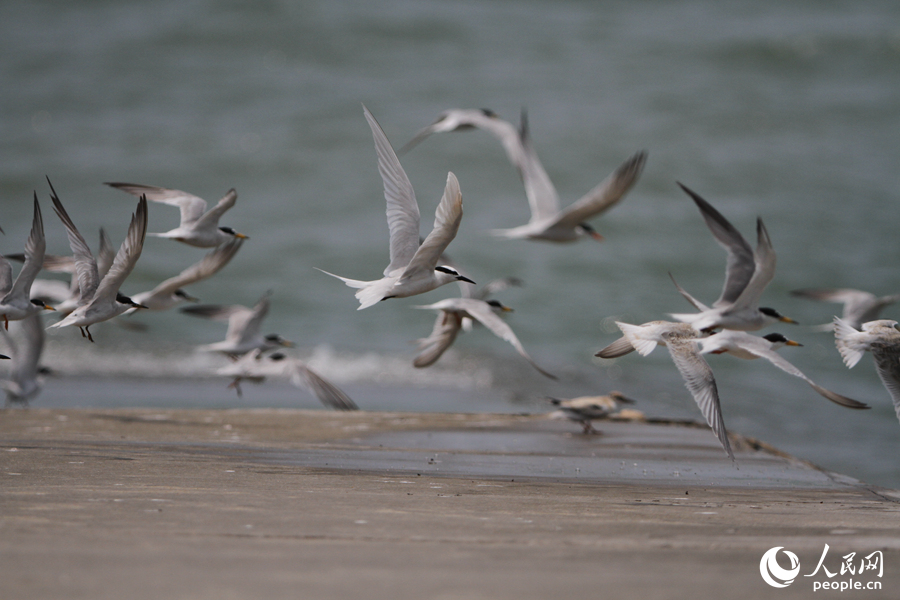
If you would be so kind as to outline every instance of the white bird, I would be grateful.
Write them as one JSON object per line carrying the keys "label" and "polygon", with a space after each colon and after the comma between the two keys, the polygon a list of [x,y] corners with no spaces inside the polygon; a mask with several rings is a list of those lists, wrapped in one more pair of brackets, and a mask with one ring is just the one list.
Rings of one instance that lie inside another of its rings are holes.
{"label": "white bird", "polygon": [[451,267],[437,264],[441,255],[456,235],[462,216],[462,198],[456,176],[450,171],[443,196],[437,209],[432,232],[420,244],[419,227],[419,211],[413,188],[384,132],[367,108],[362,106],[374,137],[379,169],[384,185],[384,194],[387,204],[387,218],[390,231],[390,264],[384,271],[384,278],[372,281],[363,281],[346,278],[324,271],[322,272],[341,280],[349,287],[357,289],[355,296],[360,302],[359,311],[388,298],[407,297],[427,292],[454,281],[474,283]]}
{"label": "white bird", "polygon": [[481,323],[497,336],[511,344],[521,356],[527,360],[536,370],[545,376],[555,380],[557,377],[538,366],[527,353],[510,326],[497,315],[494,310],[508,312],[513,310],[496,300],[487,301],[474,298],[450,298],[428,305],[416,306],[412,308],[440,311],[439,316],[429,337],[418,341],[420,353],[414,360],[414,366],[420,368],[429,366],[438,360],[455,339],[462,327],[463,318],[468,318]]}
{"label": "white bird", "polygon": [[511,239],[529,239],[556,242],[574,242],[585,234],[599,241],[603,238],[586,221],[604,212],[620,201],[637,181],[646,162],[646,152],[638,152],[622,164],[615,172],[577,201],[562,210],[556,189],[545,170],[534,149],[529,135],[527,115],[523,110],[519,130],[489,110],[453,109],[444,112],[433,124],[423,129],[401,150],[401,154],[431,134],[471,128],[480,128],[494,135],[502,144],[510,161],[520,174],[531,211],[529,224],[515,228],[494,230],[492,234]]}
{"label": "white bird", "polygon": [[66,228],[70,246],[74,255],[79,286],[78,307],[61,320],[48,327],[59,328],[69,326],[78,326],[83,336],[93,342],[89,327],[94,324],[111,319],[132,307],[144,308],[118,291],[133,269],[141,254],[146,232],[148,217],[147,200],[142,196],[133,214],[126,237],[122,243],[108,272],[100,279],[97,261],[92,254],[89,247],[64,208],[51,184],[50,185],[54,210]]}
{"label": "white bird", "polygon": [[46,245],[42,219],[37,196],[35,191],[33,221],[31,231],[26,241],[24,256],[24,263],[14,282],[12,278],[12,267],[6,258],[0,257],[0,314],[3,318],[4,324],[4,329],[8,329],[8,321],[13,320],[20,320],[34,314],[43,309],[54,310],[39,299],[31,299],[31,290],[33,282],[42,267]]}
{"label": "white bird", "polygon": [[435,133],[449,132],[476,128],[489,132],[500,141],[504,148],[510,161],[514,165],[519,165],[524,160],[521,140],[518,129],[507,121],[500,118],[495,112],[488,109],[451,109],[441,113],[433,123],[419,130],[411,140],[397,152],[401,156],[417,145],[426,138]]}
{"label": "white bird", "polygon": [[719,354],[726,353],[744,359],[764,358],[780,369],[794,376],[802,379],[823,397],[841,406],[854,409],[865,409],[870,407],[865,404],[833,392],[816,384],[797,368],[777,353],[775,350],[784,346],[802,346],[797,342],[789,339],[779,333],[773,333],[760,337],[743,331],[729,330],[724,330],[718,333],[697,340],[701,354]]}
{"label": "white bird", "polygon": [[201,305],[182,308],[181,312],[188,315],[216,320],[227,320],[228,326],[225,341],[199,346],[198,350],[213,352],[217,352],[232,356],[240,356],[256,349],[268,350],[283,346],[293,346],[291,342],[276,334],[262,335],[261,330],[262,322],[269,312],[271,291],[267,291],[251,309],[241,305]]}
{"label": "white bird", "polygon": [[[900,300],[900,294],[877,296],[871,293],[860,290],[845,288],[828,289],[822,288],[814,289],[800,289],[791,291],[791,295],[816,300],[843,304],[842,320],[854,329],[859,329],[863,323],[876,320],[884,308]],[[820,327],[824,330],[833,330],[833,323],[829,323]]]}
{"label": "white bird", "polygon": [[776,265],[776,256],[766,229],[761,219],[757,219],[757,232],[758,242],[755,252],[732,224],[707,202],[693,191],[679,183],[679,185],[696,203],[707,225],[718,242],[728,253],[725,282],[720,298],[709,307],[700,302],[675,283],[680,293],[701,312],[670,315],[677,320],[693,324],[699,331],[709,331],[720,328],[747,331],[754,331],[777,321],[796,323],[769,307],[759,307],[759,300],[765,288],[774,277]]}
{"label": "white bird", "polygon": [[[151,310],[167,310],[183,302],[188,301],[199,301],[185,292],[182,288],[189,285],[210,277],[224,267],[234,257],[244,241],[240,238],[233,239],[217,247],[198,262],[185,269],[179,274],[164,281],[151,290],[137,294],[132,296],[133,301]],[[131,314],[139,309],[133,308],[128,310],[125,314]]]}
{"label": "white bird", "polygon": [[219,369],[216,374],[232,378],[232,383],[228,386],[234,388],[240,397],[242,393],[240,384],[243,379],[261,384],[267,377],[288,377],[294,386],[307,389],[317,397],[324,405],[337,410],[358,410],[358,406],[344,392],[311,369],[300,359],[289,357],[281,353],[264,354],[263,350],[257,348],[245,354],[238,360]]}
{"label": "white bird", "polygon": [[[58,280],[36,279],[32,286],[32,298],[36,298],[54,303],[54,309],[63,317],[78,307],[79,295],[79,285],[75,257],[70,255],[65,256],[45,254],[42,269],[54,273],[66,273],[70,275],[70,281],[68,285]],[[116,252],[105,231],[101,226],[97,256],[98,276],[102,279],[109,270],[115,258]],[[11,255],[16,260],[23,260],[23,255]]]}
{"label": "white bird", "polygon": [[37,312],[19,321],[22,334],[21,338],[17,341],[4,330],[0,330],[5,338],[13,356],[9,373],[7,379],[0,380],[0,386],[5,390],[7,395],[6,401],[7,407],[13,403],[20,403],[25,405],[39,393],[43,383],[40,375],[42,371],[39,364],[43,351],[45,336],[41,313]]}
{"label": "white bird", "polygon": [[636,351],[645,357],[658,345],[666,346],[687,388],[690,392],[712,430],[729,457],[734,460],[733,454],[723,420],[716,383],[712,370],[700,353],[697,342],[704,334],[700,333],[687,323],[676,323],[664,321],[654,321],[639,325],[617,322],[616,324]]}
{"label": "white bird", "polygon": [[880,378],[884,386],[891,396],[898,419],[900,419],[900,325],[894,320],[876,320],[862,324],[862,331],[858,331],[840,318],[834,317],[834,326],[836,346],[846,366],[850,369],[859,362],[864,352],[871,352]]}
{"label": "white bird", "polygon": [[558,412],[567,419],[577,422],[582,425],[584,434],[592,434],[601,433],[592,426],[592,421],[606,418],[620,411],[620,403],[631,404],[635,402],[618,391],[612,391],[607,395],[578,397],[566,400],[562,400],[554,398],[548,398],[549,402],[559,408]]}
{"label": "white bird", "polygon": [[246,235],[236,232],[230,227],[222,227],[218,225],[220,217],[236,203],[237,192],[233,188],[211,209],[207,210],[207,202],[201,198],[182,191],[153,186],[113,182],[109,182],[105,184],[138,197],[145,196],[149,200],[179,207],[180,211],[180,226],[165,233],[150,233],[151,236],[173,239],[195,247],[214,247],[237,238],[246,239]]}

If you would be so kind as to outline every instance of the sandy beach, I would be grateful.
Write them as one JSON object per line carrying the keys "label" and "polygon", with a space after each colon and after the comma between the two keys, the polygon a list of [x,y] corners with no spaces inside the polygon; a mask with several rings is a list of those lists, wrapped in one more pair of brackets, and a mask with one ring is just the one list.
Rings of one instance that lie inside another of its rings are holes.
{"label": "sandy beach", "polygon": [[[878,582],[882,589],[843,593],[841,597],[895,597],[900,559],[900,494],[823,471],[752,440],[734,436],[737,464],[730,463],[705,427],[624,422],[598,422],[602,435],[584,436],[576,424],[533,416],[481,414],[355,413],[291,410],[31,410],[9,410],[0,415],[0,587],[3,598],[522,598],[573,597],[666,598],[698,593],[735,598],[809,598],[815,584],[843,581]],[[779,545],[799,556],[800,574],[788,588],[774,589],[762,580],[759,562],[766,551]],[[844,556],[855,551],[854,561],[880,550],[884,576],[869,570],[854,577],[838,572]],[[828,545],[822,570],[809,577]]]}

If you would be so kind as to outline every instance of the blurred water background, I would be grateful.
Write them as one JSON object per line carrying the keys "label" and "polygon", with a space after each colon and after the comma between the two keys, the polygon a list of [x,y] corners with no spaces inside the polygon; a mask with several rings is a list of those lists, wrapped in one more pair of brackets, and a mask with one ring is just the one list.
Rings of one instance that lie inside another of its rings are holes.
{"label": "blurred water background", "polygon": [[[613,319],[641,323],[688,309],[669,281],[668,271],[697,297],[711,303],[722,289],[725,256],[676,180],[704,195],[755,244],[754,218],[763,217],[778,253],[778,271],[763,300],[806,325],[828,322],[840,307],[791,297],[793,288],[847,286],[882,294],[900,292],[897,225],[900,179],[900,3],[885,1],[834,2],[750,0],[665,2],[503,1],[248,2],[101,0],[75,3],[33,2],[0,4],[0,227],[0,252],[21,252],[30,224],[32,190],[41,198],[50,253],[69,253],[65,232],[50,208],[46,174],[91,245],[101,224],[119,245],[136,202],[101,182],[123,181],[184,189],[214,202],[233,186],[239,201],[221,222],[251,236],[228,268],[188,290],[207,303],[253,304],[266,289],[275,291],[266,328],[298,342],[298,354],[349,393],[364,410],[540,412],[545,395],[564,397],[621,389],[649,416],[702,418],[665,351],[600,363],[592,354],[618,336]],[[527,107],[534,144],[565,203],[577,199],[638,149],[650,151],[644,175],[625,201],[593,223],[607,240],[561,245],[495,239],[485,231],[524,224],[529,216],[522,187],[499,144],[483,131],[432,136],[401,160],[417,192],[427,233],[449,169],[458,175],[465,201],[464,221],[448,252],[479,283],[503,276],[519,276],[527,285],[499,294],[516,311],[507,319],[535,360],[561,377],[558,383],[540,377],[504,343],[483,330],[464,335],[432,369],[412,369],[413,340],[430,333],[434,315],[409,307],[458,293],[455,286],[359,311],[351,290],[313,267],[360,279],[377,279],[388,261],[385,205],[363,101],[377,117],[396,148],[447,108],[490,108],[514,123]],[[775,329],[805,344],[781,353],[820,384],[873,405],[870,411],[847,411],[822,399],[802,382],[763,363],[711,356],[728,429],[763,439],[799,457],[872,483],[900,487],[900,424],[868,356],[852,371],[843,366],[830,334],[787,325]],[[220,359],[193,352],[194,345],[221,340],[225,326],[169,312],[135,316],[146,332],[96,325],[91,345],[74,328],[51,332],[44,362],[56,372],[32,406],[317,407],[314,398],[281,383],[246,388],[243,400],[210,376]],[[195,261],[206,251],[150,237],[124,293],[146,291]],[[178,210],[152,203],[149,231],[164,231],[178,224]],[[900,317],[900,305],[883,314]]]}

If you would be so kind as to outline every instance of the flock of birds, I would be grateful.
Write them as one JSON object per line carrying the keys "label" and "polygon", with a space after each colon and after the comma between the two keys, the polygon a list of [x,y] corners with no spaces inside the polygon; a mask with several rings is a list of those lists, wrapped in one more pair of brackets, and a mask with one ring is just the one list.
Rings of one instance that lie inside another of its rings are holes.
{"label": "flock of birds", "polygon": [[[55,310],[63,316],[47,328],[79,327],[83,336],[93,343],[90,326],[141,310],[167,310],[185,302],[197,302],[182,288],[218,273],[236,254],[247,236],[219,224],[220,217],[237,202],[234,188],[210,209],[205,200],[178,190],[124,183],[106,184],[139,198],[124,240],[116,253],[102,228],[96,258],[47,179],[54,211],[66,229],[72,256],[47,256],[42,216],[36,192],[32,228],[22,254],[0,257],[0,331],[9,346],[11,369],[1,382],[9,403],[26,403],[40,391],[40,359],[44,342],[43,311]],[[595,355],[609,360],[634,352],[646,357],[658,345],[666,346],[691,395],[728,456],[734,459],[722,417],[715,377],[703,355],[727,353],[742,359],[764,358],[785,372],[805,380],[819,395],[846,408],[863,409],[869,406],[818,385],[776,352],[779,347],[801,345],[777,333],[760,336],[750,333],[777,322],[795,322],[771,308],[759,306],[762,293],[775,275],[776,255],[762,219],[757,219],[757,241],[755,250],[723,215],[694,191],[678,183],[696,205],[712,234],[727,253],[725,282],[720,297],[708,307],[671,280],[696,313],[670,313],[671,321],[658,320],[638,325],[616,322],[623,335]],[[420,340],[414,366],[424,368],[434,364],[461,333],[478,323],[508,343],[543,376],[557,379],[533,360],[500,314],[512,310],[491,296],[521,282],[515,278],[498,279],[479,288],[445,253],[463,221],[462,195],[457,177],[450,171],[430,234],[420,238],[420,214],[414,191],[388,138],[366,106],[362,109],[372,132],[385,196],[390,237],[390,261],[379,280],[356,280],[322,271],[355,289],[360,311],[388,299],[416,296],[453,282],[460,286],[461,296],[413,307],[438,312],[431,335]],[[620,202],[639,179],[648,155],[639,151],[624,161],[611,175],[578,200],[564,208],[532,145],[524,110],[519,128],[487,110],[447,110],[399,150],[401,155],[435,133],[477,128],[496,136],[521,177],[532,214],[527,225],[491,232],[500,237],[562,243],[588,236],[601,241],[603,237],[587,222]],[[218,371],[241,394],[241,381],[259,382],[269,377],[288,377],[296,385],[310,389],[324,405],[341,410],[358,409],[352,399],[301,361],[276,350],[293,344],[278,335],[262,335],[262,322],[269,311],[270,291],[251,308],[238,305],[196,305],[180,309],[187,315],[228,322],[225,340],[201,348],[233,359]],[[837,347],[847,367],[853,367],[868,350],[900,416],[900,327],[896,321],[876,319],[883,308],[900,299],[900,295],[878,297],[856,289],[795,290],[797,296],[844,304],[843,316],[832,323]],[[166,238],[196,247],[213,249],[200,261],[151,290],[127,297],[119,290],[139,260],[146,235]],[[586,433],[595,432],[590,421],[616,413],[630,399],[615,391],[609,395],[550,401],[567,417],[582,424]],[[147,234],[148,201],[179,207],[180,226],[168,232]],[[71,273],[71,283],[36,278],[42,270]],[[17,342],[7,332],[9,321],[20,321],[21,336]],[[24,262],[14,281],[9,259]]]}

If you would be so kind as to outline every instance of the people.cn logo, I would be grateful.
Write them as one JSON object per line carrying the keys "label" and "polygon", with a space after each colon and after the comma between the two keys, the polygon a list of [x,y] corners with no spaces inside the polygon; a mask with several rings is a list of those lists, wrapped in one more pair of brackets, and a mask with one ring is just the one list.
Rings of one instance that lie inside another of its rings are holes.
{"label": "people.cn logo", "polygon": [[798,557],[792,552],[785,550],[782,552],[789,558],[791,565],[791,569],[784,569],[778,564],[777,559],[778,551],[784,548],[779,546],[769,549],[762,557],[760,563],[760,572],[762,577],[766,583],[773,587],[782,588],[789,586],[798,574],[800,569]]}

